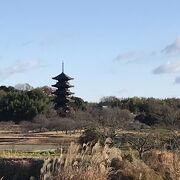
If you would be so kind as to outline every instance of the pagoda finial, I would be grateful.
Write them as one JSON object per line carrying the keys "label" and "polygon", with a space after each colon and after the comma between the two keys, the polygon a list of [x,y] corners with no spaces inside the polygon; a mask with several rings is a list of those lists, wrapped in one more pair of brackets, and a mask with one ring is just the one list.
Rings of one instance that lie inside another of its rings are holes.
{"label": "pagoda finial", "polygon": [[64,61],[62,61],[62,71],[64,74]]}

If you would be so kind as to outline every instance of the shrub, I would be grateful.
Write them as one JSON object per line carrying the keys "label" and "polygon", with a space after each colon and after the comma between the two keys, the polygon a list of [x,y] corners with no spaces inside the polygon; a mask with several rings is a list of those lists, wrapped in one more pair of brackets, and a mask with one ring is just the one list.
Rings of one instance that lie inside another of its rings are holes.
{"label": "shrub", "polygon": [[105,138],[105,136],[102,132],[98,131],[97,130],[92,128],[93,129],[86,129],[83,133],[79,138],[79,142],[82,146],[83,143],[89,143],[89,142],[93,144],[97,143],[99,139],[100,141],[101,142],[99,143],[104,144]]}

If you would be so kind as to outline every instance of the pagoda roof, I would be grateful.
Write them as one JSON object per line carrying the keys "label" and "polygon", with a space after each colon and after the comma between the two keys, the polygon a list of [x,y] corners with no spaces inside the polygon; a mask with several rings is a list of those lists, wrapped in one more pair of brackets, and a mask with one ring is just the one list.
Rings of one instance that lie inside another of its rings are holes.
{"label": "pagoda roof", "polygon": [[72,80],[74,79],[68,76],[63,72],[57,76],[52,78],[52,79],[59,80]]}
{"label": "pagoda roof", "polygon": [[53,93],[53,94],[58,95],[71,95],[75,93],[68,91],[56,91],[54,92]]}
{"label": "pagoda roof", "polygon": [[54,86],[53,84],[52,87],[57,87],[57,88],[61,87],[68,88],[74,87],[74,86],[69,84],[68,82],[66,83],[57,82]]}

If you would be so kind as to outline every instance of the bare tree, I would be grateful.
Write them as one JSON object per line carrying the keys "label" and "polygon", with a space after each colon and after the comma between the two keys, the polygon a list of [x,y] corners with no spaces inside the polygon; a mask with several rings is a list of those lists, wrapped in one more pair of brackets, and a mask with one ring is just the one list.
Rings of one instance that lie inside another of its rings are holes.
{"label": "bare tree", "polygon": [[138,151],[139,157],[141,160],[142,158],[144,153],[148,151],[149,151],[155,147],[155,140],[154,142],[152,136],[149,135],[149,134],[144,137],[140,136],[142,137],[133,138],[133,137],[128,138],[128,143],[131,144],[132,148],[136,149]]}

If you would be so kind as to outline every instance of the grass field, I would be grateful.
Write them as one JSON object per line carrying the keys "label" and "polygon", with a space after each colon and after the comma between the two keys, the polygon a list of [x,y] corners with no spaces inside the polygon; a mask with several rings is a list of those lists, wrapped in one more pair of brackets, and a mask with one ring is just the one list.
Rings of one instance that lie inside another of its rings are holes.
{"label": "grass field", "polygon": [[3,123],[0,127],[0,157],[35,157],[52,156],[59,155],[58,149],[62,148],[64,152],[65,151],[66,151],[70,143],[70,142],[74,141],[76,142],[80,134],[79,133],[73,134],[67,134],[64,132],[59,131],[43,132],[26,132],[22,131],[23,127],[19,125],[11,125]]}

